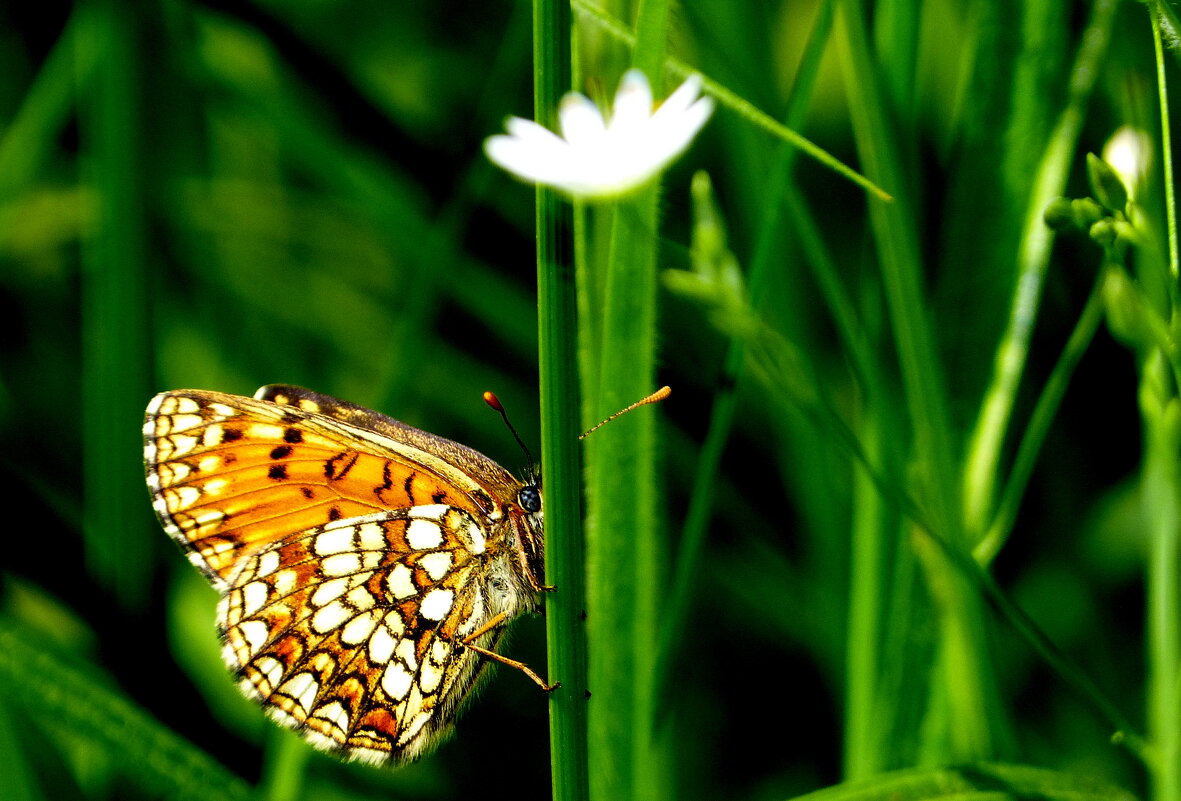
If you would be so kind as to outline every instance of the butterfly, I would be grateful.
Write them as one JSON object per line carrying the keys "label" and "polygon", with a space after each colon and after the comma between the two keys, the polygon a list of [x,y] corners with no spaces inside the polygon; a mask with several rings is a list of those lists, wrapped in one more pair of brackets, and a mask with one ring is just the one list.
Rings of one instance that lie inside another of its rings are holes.
{"label": "butterfly", "polygon": [[314,746],[372,764],[412,760],[436,746],[490,659],[519,668],[545,689],[552,689],[527,667],[495,652],[508,622],[535,608],[544,585],[541,478],[530,469],[523,482],[483,454],[349,402],[293,386],[269,384],[252,398],[201,390],[176,390],[157,395],[147,407],[144,427],[146,479],[161,526],[220,593],[216,619],[225,661],[245,694],[259,702],[276,722],[299,731]]}

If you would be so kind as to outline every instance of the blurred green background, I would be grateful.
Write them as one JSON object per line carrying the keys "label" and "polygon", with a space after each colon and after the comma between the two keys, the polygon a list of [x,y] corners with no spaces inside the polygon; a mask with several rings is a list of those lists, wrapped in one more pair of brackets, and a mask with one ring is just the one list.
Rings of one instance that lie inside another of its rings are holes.
{"label": "blurred green background", "polygon": [[[494,388],[528,444],[538,443],[533,192],[488,164],[480,145],[511,114],[531,116],[530,9],[525,2],[102,2],[0,6],[0,464],[7,507],[0,615],[0,770],[13,798],[146,798],[235,787],[200,752],[249,783],[275,781],[282,735],[233,689],[216,653],[213,594],[154,522],[141,468],[142,409],[154,392],[183,386],[250,395],[262,383],[292,382],[357,402],[483,451],[516,471],[524,459],[478,393]],[[717,498],[662,721],[673,798],[786,798],[842,780],[852,485],[849,455],[760,382],[739,376],[737,419],[713,483]],[[1062,107],[1091,2],[878,2],[869,17],[900,140],[957,449],[973,423],[1008,309],[1033,173]],[[1007,592],[1139,727],[1145,706],[1144,543],[1136,496],[1140,448],[1134,358],[1101,328],[1074,376],[994,574]],[[691,172],[710,172],[739,263],[770,259],[762,316],[807,354],[819,383],[841,410],[857,407],[856,386],[807,263],[792,213],[765,224],[780,195],[771,170],[781,143],[723,107],[664,183],[661,267],[689,267]],[[312,755],[303,788],[307,798],[470,798],[513,789],[522,798],[545,798],[549,781],[546,698],[525,678],[501,669],[459,719],[456,736],[432,756],[401,771],[367,769]],[[1144,776],[1132,757],[1107,743],[1111,732],[995,614],[985,636],[999,691],[995,758],[1076,772],[1144,793]],[[680,4],[670,51],[775,117],[782,118],[809,35],[827,7],[814,1],[704,0]],[[675,554],[698,455],[721,378],[727,339],[696,305],[669,293],[660,299],[661,381],[675,390],[661,407],[666,554]],[[1065,194],[1086,195],[1084,160],[1122,124],[1154,125],[1151,31],[1142,5],[1121,5],[1072,159]],[[866,331],[889,340],[864,192],[802,157],[793,173]],[[1100,251],[1077,235],[1056,242],[1014,424],[1019,431],[1093,284]],[[821,62],[801,132],[856,168],[848,94],[832,47]],[[935,637],[922,581],[912,579],[907,638],[887,644],[901,664],[888,695],[924,697],[931,681],[917,658]],[[921,707],[899,703],[893,755],[881,769],[923,764]],[[608,95],[618,78],[596,59],[616,46],[592,25],[582,35],[584,92]],[[545,664],[542,621],[519,622],[507,652],[537,667]]]}

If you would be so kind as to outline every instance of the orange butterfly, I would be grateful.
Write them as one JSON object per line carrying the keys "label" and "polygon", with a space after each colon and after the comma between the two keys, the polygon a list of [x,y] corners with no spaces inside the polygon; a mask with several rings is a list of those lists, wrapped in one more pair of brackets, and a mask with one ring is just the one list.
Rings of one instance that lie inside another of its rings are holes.
{"label": "orange butterfly", "polygon": [[542,497],[539,476],[527,475],[524,483],[480,453],[356,405],[292,386],[270,385],[251,398],[200,390],[177,390],[156,395],[147,408],[144,428],[146,479],[160,523],[221,594],[217,617],[225,661],[247,695],[261,702],[275,721],[298,730],[315,746],[373,764],[415,758],[436,745],[489,658],[515,666],[549,689],[531,669],[494,652],[509,620],[538,606],[538,592],[544,590]]}

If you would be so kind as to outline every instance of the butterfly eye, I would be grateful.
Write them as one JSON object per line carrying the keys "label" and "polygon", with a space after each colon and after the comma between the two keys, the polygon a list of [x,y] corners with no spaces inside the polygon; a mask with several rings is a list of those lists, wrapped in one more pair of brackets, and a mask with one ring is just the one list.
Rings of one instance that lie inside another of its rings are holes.
{"label": "butterfly eye", "polygon": [[527,512],[532,513],[536,513],[540,511],[542,507],[542,497],[539,489],[535,486],[529,485],[521,489],[518,494],[517,499],[520,506]]}

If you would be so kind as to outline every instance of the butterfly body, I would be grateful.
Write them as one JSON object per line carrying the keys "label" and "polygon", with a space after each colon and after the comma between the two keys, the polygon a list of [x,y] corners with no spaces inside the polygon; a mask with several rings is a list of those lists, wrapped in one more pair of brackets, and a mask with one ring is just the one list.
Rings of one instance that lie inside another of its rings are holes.
{"label": "butterfly body", "polygon": [[372,763],[413,759],[436,744],[479,675],[483,655],[512,663],[494,653],[505,623],[535,607],[543,582],[543,522],[540,490],[531,476],[524,483],[479,452],[355,405],[295,387],[275,385],[261,388],[254,399],[193,389],[161,393],[148,406],[144,429],[147,480],[161,525],[221,594],[217,617],[225,659],[246,694],[260,701],[274,719],[300,731],[314,745]]}

